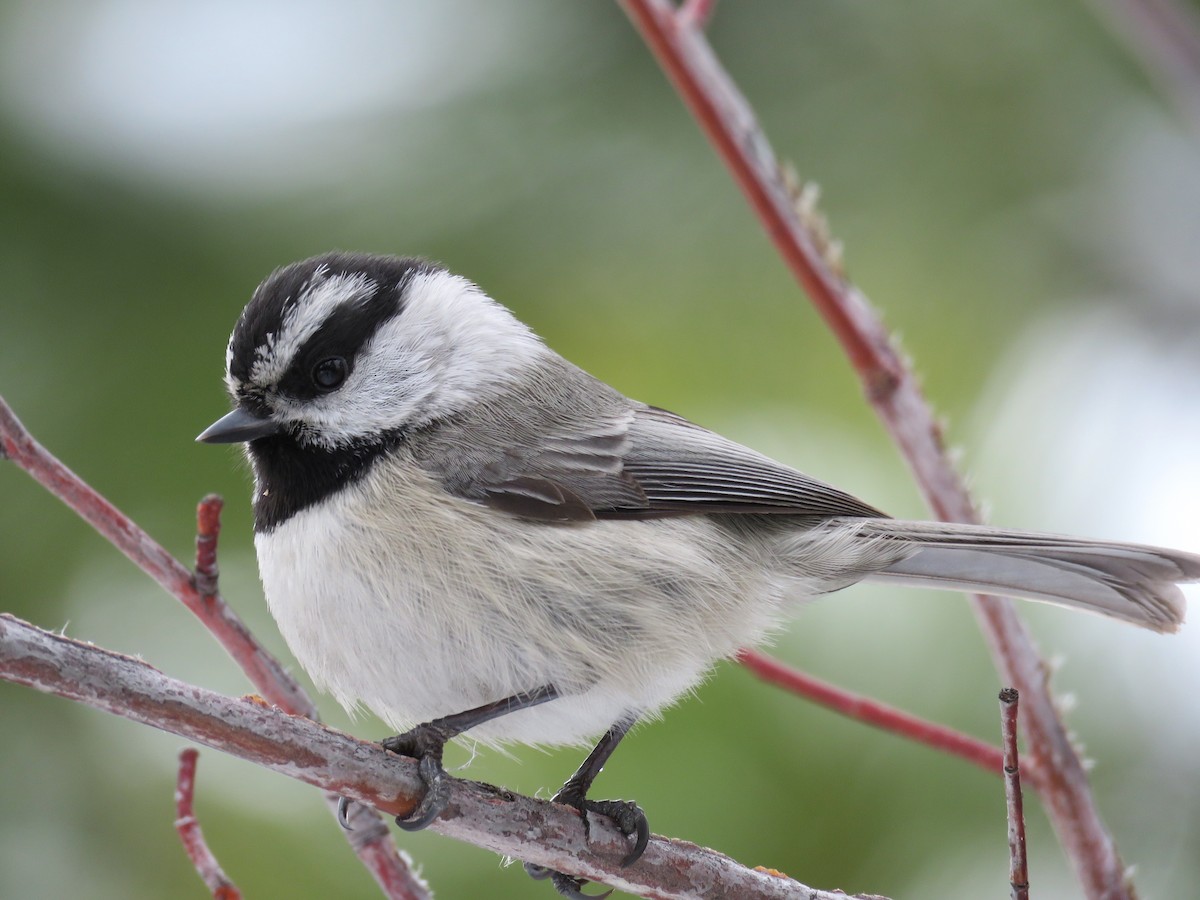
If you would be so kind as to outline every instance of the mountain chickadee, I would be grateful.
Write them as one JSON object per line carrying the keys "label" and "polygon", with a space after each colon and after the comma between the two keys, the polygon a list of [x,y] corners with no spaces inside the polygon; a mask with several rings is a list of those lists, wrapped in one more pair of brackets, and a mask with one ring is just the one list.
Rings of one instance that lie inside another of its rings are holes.
{"label": "mountain chickadee", "polygon": [[[267,601],[290,648],[314,681],[347,708],[365,704],[403,734],[382,741],[387,749],[419,759],[426,794],[412,815],[396,820],[405,829],[423,828],[447,806],[443,744],[466,731],[485,743],[564,744],[604,736],[555,800],[608,816],[634,841],[625,865],[639,857],[649,836],[644,815],[633,802],[589,800],[585,795],[611,752],[637,719],[655,713],[700,681],[713,664],[770,633],[792,604],[865,580],[1012,595],[1086,609],[1166,633],[1181,625],[1185,603],[1175,583],[1200,580],[1200,556],[1170,550],[957,524],[897,521],[857,499],[664,410],[632,401],[549,350],[533,332],[471,282],[427,261],[333,252],[281,268],[260,284],[236,324],[227,351],[227,385],[236,408],[198,436],[209,443],[246,442],[254,473],[255,543]],[[551,872],[560,892],[574,895],[583,882]]]}

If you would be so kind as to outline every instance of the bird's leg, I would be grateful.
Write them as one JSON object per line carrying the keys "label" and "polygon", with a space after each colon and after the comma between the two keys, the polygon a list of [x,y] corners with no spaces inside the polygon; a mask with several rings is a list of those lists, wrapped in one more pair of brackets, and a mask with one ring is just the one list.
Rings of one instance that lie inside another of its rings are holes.
{"label": "bird's leg", "polygon": [[[418,806],[406,817],[396,817],[396,823],[400,828],[410,831],[422,830],[444,810],[449,801],[445,770],[441,763],[446,742],[470,729],[503,715],[531,707],[557,698],[559,694],[555,686],[547,685],[537,689],[419,725],[403,734],[387,738],[381,742],[384,749],[419,760],[419,774],[427,789]],[[339,809],[339,817],[344,819],[344,809]]]}
{"label": "bird's leg", "polygon": [[[620,720],[607,731],[579,768],[552,799],[575,808],[581,813],[586,838],[590,836],[589,813],[598,813],[609,817],[622,833],[635,839],[633,846],[621,863],[622,867],[632,865],[643,853],[649,840],[649,829],[645,814],[635,802],[620,800],[590,800],[585,796],[618,744],[634,724],[636,718],[631,715]],[[588,897],[581,892],[585,880],[527,863],[524,870],[532,877],[538,879],[550,878],[555,889],[564,896],[577,899]],[[587,900],[597,900],[608,895],[603,894]]]}

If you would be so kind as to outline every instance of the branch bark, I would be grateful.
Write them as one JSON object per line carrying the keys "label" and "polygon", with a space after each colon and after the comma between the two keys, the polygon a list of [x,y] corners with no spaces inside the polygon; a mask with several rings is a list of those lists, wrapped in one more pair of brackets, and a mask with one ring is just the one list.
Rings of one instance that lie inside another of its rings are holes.
{"label": "branch bark", "polygon": [[[394,815],[408,815],[424,792],[415,761],[390,754],[380,747],[252,699],[233,699],[169,677],[140,661],[42,630],[6,614],[0,616],[0,678],[73,700],[195,741]],[[451,800],[446,812],[430,826],[431,830],[493,851],[652,898],[692,898],[700,894],[712,900],[784,900],[849,900],[844,893],[815,890],[777,872],[746,868],[730,858],[686,842],[653,836],[643,857],[627,870],[617,864],[628,849],[626,838],[602,816],[592,820],[590,841],[585,839],[578,813],[571,808],[507,792],[486,784],[451,778]],[[853,895],[862,900],[884,900],[870,895]]]}
{"label": "branch bark", "polygon": [[[718,61],[703,34],[667,0],[619,0],[747,198],[778,251],[840,342],[863,383],[865,394],[907,462],[930,508],[940,519],[976,523],[980,516],[946,452],[941,430],[912,373],[864,295],[844,278],[822,225],[802,203],[795,184],[782,169],[751,108]],[[1131,900],[1136,894],[1096,805],[1082,765],[1047,687],[1046,667],[1010,600],[978,595],[970,601],[1002,681],[1017,688],[1022,696],[1032,785],[1039,791],[1061,844],[1089,898]]]}

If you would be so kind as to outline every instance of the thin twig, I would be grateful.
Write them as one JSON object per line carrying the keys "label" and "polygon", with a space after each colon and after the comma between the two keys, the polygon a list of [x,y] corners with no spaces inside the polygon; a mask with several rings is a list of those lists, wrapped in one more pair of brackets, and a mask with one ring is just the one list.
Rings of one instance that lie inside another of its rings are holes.
{"label": "thin twig", "polygon": [[221,524],[220,516],[223,506],[223,499],[215,494],[209,494],[202,499],[197,508],[196,559],[194,573],[194,584],[200,596],[200,602],[206,605],[217,602],[219,587],[218,583],[219,575],[217,560],[217,548]]}
{"label": "thin twig", "polygon": [[799,670],[758,651],[744,650],[737,655],[738,662],[762,679],[843,715],[958,757],[997,775],[1002,773],[1004,762],[1001,750],[985,742],[936,723],[925,720],[892,706],[831,684]]}
{"label": "thin twig", "polygon": [[198,752],[195,748],[186,748],[180,754],[176,793],[176,819],[174,824],[186,852],[201,878],[216,900],[241,900],[242,894],[224,872],[205,841],[202,831],[194,813],[194,795],[196,768]]}
{"label": "thin twig", "polygon": [[[20,422],[4,399],[0,396],[0,454],[13,461],[69,507],[194,614],[236,662],[263,697],[289,714],[318,719],[316,705],[216,592],[216,541],[219,530],[220,501],[206,498],[198,509],[197,561],[200,570],[195,576],[136,524],[40,445]],[[431,895],[400,855],[377,813],[366,809],[357,815],[364,835],[356,835],[339,828],[389,900],[424,900]],[[325,802],[336,819],[338,796],[327,794]]]}
{"label": "thin twig", "polygon": [[[749,200],[782,257],[842,345],[864,385],[866,396],[901,450],[928,504],[939,518],[952,521],[978,522],[976,509],[947,454],[940,428],[914,377],[865,297],[842,276],[838,256],[824,236],[808,228],[812,217],[798,215],[795,184],[789,182],[750,107],[727,75],[700,31],[680,25],[676,8],[664,0],[619,0]],[[1012,602],[1000,598],[973,596],[973,608],[1003,682],[1017,686],[1025,700],[1025,728],[1031,760],[1031,780],[1040,793],[1061,844],[1088,896],[1110,900],[1132,900],[1134,894],[1126,869],[1101,818],[1083,768],[1047,687],[1046,668]]]}
{"label": "thin twig", "polygon": [[238,664],[265,699],[294,714],[317,717],[316,707],[278,662],[257,640],[232,609],[217,596],[203,600],[191,572],[130,519],[39,444],[24,427],[4,400],[0,397],[0,439],[10,459],[61,500],[168,592],[195,614]]}
{"label": "thin twig", "polygon": [[[0,678],[73,700],[172,733],[392,814],[408,815],[425,791],[416,762],[317,723],[246,698],[234,699],[170,678],[144,662],[45,631],[6,614],[0,616]],[[619,862],[628,850],[628,840],[605,817],[593,816],[587,838],[577,812],[569,807],[515,794],[480,783],[450,778],[448,809],[429,827],[436,832],[555,870],[654,898],[782,898],[812,900],[847,900],[845,893],[814,890],[778,873],[748,868],[721,854],[681,841],[652,836],[645,854],[631,867],[621,868]]]}
{"label": "thin twig", "polygon": [[1011,900],[1029,900],[1029,883],[1026,846],[1026,838],[1017,741],[1017,729],[1019,692],[1011,687],[1000,690],[1001,729],[1004,757],[1004,773],[1010,861]]}
{"label": "thin twig", "polygon": [[[361,803],[352,803],[347,813],[348,827],[345,831],[346,838],[356,854],[371,873],[385,896],[391,900],[431,900],[434,895],[430,886],[417,872],[416,867],[409,855],[396,847],[387,822],[373,808]],[[324,796],[327,804],[336,812],[341,795],[334,791],[327,791]]]}

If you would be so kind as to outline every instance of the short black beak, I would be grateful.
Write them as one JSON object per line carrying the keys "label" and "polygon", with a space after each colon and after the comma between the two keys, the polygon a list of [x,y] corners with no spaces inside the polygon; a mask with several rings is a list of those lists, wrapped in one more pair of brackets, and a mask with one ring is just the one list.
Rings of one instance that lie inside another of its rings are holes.
{"label": "short black beak", "polygon": [[280,430],[280,425],[272,419],[255,415],[239,407],[216,421],[202,432],[195,440],[199,442],[214,443],[228,443],[245,442],[275,434]]}

